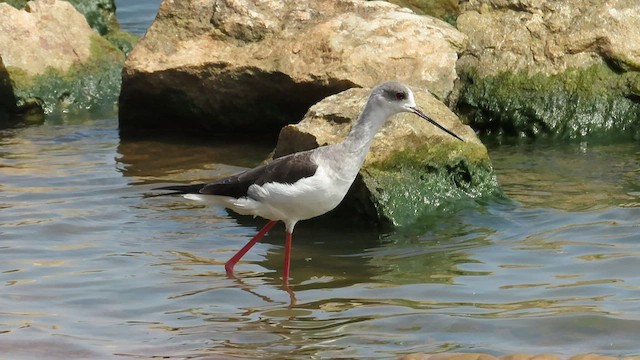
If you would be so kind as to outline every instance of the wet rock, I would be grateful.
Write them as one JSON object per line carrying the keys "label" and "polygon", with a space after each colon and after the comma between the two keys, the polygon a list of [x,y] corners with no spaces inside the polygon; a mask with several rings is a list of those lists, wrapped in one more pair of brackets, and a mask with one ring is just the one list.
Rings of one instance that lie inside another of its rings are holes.
{"label": "wet rock", "polygon": [[120,130],[125,135],[165,128],[171,131],[178,129],[212,133],[229,132],[276,132],[284,125],[297,122],[311,105],[329,95],[354,87],[369,87],[388,79],[404,80],[429,89],[440,98],[445,98],[451,91],[456,78],[455,63],[466,39],[464,35],[440,20],[415,14],[394,4],[356,0],[285,1],[277,0],[204,1],[187,0],[183,1],[164,1],[155,21],[128,58],[123,73],[123,86],[120,101]]}
{"label": "wet rock", "polygon": [[[363,218],[380,223],[385,226],[398,226],[410,224],[422,215],[462,199],[475,198],[496,194],[499,189],[486,149],[478,139],[472,129],[464,124],[442,103],[427,91],[413,86],[418,105],[441,124],[466,140],[463,143],[413,114],[400,114],[391,119],[376,135],[359,176],[346,198],[336,211],[359,215]],[[331,96],[312,106],[299,124],[286,126],[281,130],[275,151],[274,157],[338,142],[346,137],[353,123],[363,108],[371,89],[350,89],[335,95]]]}
{"label": "wet rock", "polygon": [[124,61],[124,54],[113,45],[93,31],[84,17],[69,2],[56,0],[38,0],[28,2],[22,11],[5,3],[0,3],[0,52],[12,90],[18,112],[31,112],[38,109],[43,113],[78,111],[103,106],[112,111],[119,89],[120,80],[119,76],[121,67]]}
{"label": "wet rock", "polygon": [[640,91],[640,3],[632,0],[596,1],[591,0],[533,1],[509,0],[480,0],[464,3],[462,13],[457,20],[458,29],[469,36],[469,45],[459,60],[458,69],[464,81],[458,102],[458,108],[468,116],[474,128],[489,133],[536,137],[543,136],[575,139],[599,137],[616,138],[640,138]]}

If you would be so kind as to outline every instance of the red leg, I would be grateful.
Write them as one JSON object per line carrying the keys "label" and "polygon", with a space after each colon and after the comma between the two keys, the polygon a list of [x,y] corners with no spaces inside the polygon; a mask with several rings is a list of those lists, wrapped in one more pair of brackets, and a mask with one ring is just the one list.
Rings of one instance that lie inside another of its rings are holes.
{"label": "red leg", "polygon": [[232,276],[234,267],[239,260],[257,243],[260,239],[274,227],[277,221],[269,221],[250,241],[231,258],[225,263],[225,269],[228,276]]}
{"label": "red leg", "polygon": [[286,231],[285,254],[284,260],[283,277],[283,284],[284,286],[288,286],[289,275],[290,269],[291,245],[292,241],[292,234],[288,231]]}

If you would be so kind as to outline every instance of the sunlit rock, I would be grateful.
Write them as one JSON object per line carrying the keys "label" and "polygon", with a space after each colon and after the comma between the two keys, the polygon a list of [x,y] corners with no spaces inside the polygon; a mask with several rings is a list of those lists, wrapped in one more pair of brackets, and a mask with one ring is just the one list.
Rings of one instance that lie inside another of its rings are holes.
{"label": "sunlit rock", "polygon": [[534,1],[508,0],[477,0],[463,3],[462,13],[457,20],[458,29],[469,36],[468,46],[457,64],[462,79],[458,108],[467,115],[475,129],[491,134],[538,137],[555,137],[567,139],[598,138],[640,138],[640,7],[640,3],[634,0],[594,1],[580,0],[556,0]]}
{"label": "sunlit rock", "polygon": [[[38,0],[28,2],[22,10],[5,3],[0,3],[0,53],[17,107],[17,113],[47,113],[86,110],[93,107],[104,105],[112,110],[119,90],[120,78],[120,69],[124,61],[124,54],[116,47],[95,32],[89,25],[85,17],[66,1],[52,0]],[[1,102],[7,102],[6,97]]]}
{"label": "sunlit rock", "polygon": [[396,79],[427,88],[442,100],[452,91],[456,77],[455,64],[466,37],[444,21],[419,15],[390,3],[356,0],[285,1],[277,0],[203,1],[187,0],[182,1],[164,1],[155,21],[128,58],[123,73],[123,86],[120,101],[120,125],[123,135],[162,129],[214,132],[277,132],[282,126],[299,121],[309,106],[329,95],[354,87],[371,87],[385,80]]}

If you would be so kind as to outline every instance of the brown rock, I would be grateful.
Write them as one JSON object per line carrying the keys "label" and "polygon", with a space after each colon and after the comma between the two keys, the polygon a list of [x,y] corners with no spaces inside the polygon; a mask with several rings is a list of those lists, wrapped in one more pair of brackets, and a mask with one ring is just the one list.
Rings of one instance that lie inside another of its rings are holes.
{"label": "brown rock", "polygon": [[36,0],[28,2],[24,10],[19,10],[5,3],[0,3],[0,51],[4,64],[8,68],[18,68],[30,76],[42,74],[49,68],[66,72],[75,63],[81,63],[87,61],[91,55],[91,38],[95,34],[84,17],[69,2],[54,0]]}
{"label": "brown rock", "polygon": [[560,360],[560,358],[559,357],[552,354],[539,354],[534,356],[529,360]]}
{"label": "brown rock", "polygon": [[492,75],[502,72],[523,70],[533,73],[557,74],[574,67],[582,68],[602,62],[602,57],[623,68],[640,69],[640,3],[634,0],[614,0],[610,1],[586,0],[553,0],[533,1],[511,0],[480,0],[465,3],[462,14],[457,19],[458,29],[469,36],[469,46],[465,55],[461,57],[461,65],[476,68],[481,76]]}
{"label": "brown rock", "polygon": [[529,360],[535,356],[531,354],[517,353],[515,354],[511,354],[503,356],[499,359],[504,360]]}
{"label": "brown rock", "polygon": [[[299,151],[307,150],[321,146],[338,143],[346,137],[355,121],[362,110],[370,93],[370,89],[359,89],[350,89],[338,94],[331,96],[312,106],[299,124],[285,126],[281,131],[274,154],[275,158]],[[364,166],[385,161],[396,152],[416,148],[422,145],[428,145],[437,146],[442,143],[458,142],[459,141],[424,120],[412,114],[405,113],[397,115],[385,124],[375,137],[365,161]],[[417,104],[430,116],[443,126],[463,138],[470,144],[484,147],[470,127],[462,124],[454,113],[427,91],[413,87]]]}
{"label": "brown rock", "polygon": [[581,355],[576,355],[569,358],[569,360],[616,360],[619,358],[609,356],[605,356],[594,354],[579,354]]}
{"label": "brown rock", "polygon": [[398,359],[400,360],[427,360],[431,358],[431,356],[423,353],[414,353],[412,354],[408,354],[403,356]]}
{"label": "brown rock", "polygon": [[120,103],[121,128],[125,133],[148,128],[181,126],[196,129],[207,129],[212,132],[235,131],[249,132],[278,131],[281,126],[298,121],[310,106],[325,97],[352,87],[371,87],[385,80],[396,79],[429,89],[442,99],[451,92],[456,77],[455,64],[465,41],[464,35],[440,20],[414,14],[410,11],[388,3],[357,0],[286,0],[232,0],[186,1],[164,1],[155,22],[129,56],[123,74],[123,88]]}

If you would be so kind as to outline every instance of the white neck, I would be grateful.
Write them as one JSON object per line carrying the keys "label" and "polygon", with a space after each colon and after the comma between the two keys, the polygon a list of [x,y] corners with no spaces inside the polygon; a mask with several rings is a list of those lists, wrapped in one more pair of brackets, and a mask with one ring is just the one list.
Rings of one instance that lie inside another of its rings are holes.
{"label": "white neck", "polygon": [[352,128],[349,134],[342,144],[346,152],[350,156],[355,158],[360,167],[364,161],[375,135],[382,126],[393,113],[388,108],[381,106],[378,102],[373,99],[369,99],[363,111]]}

